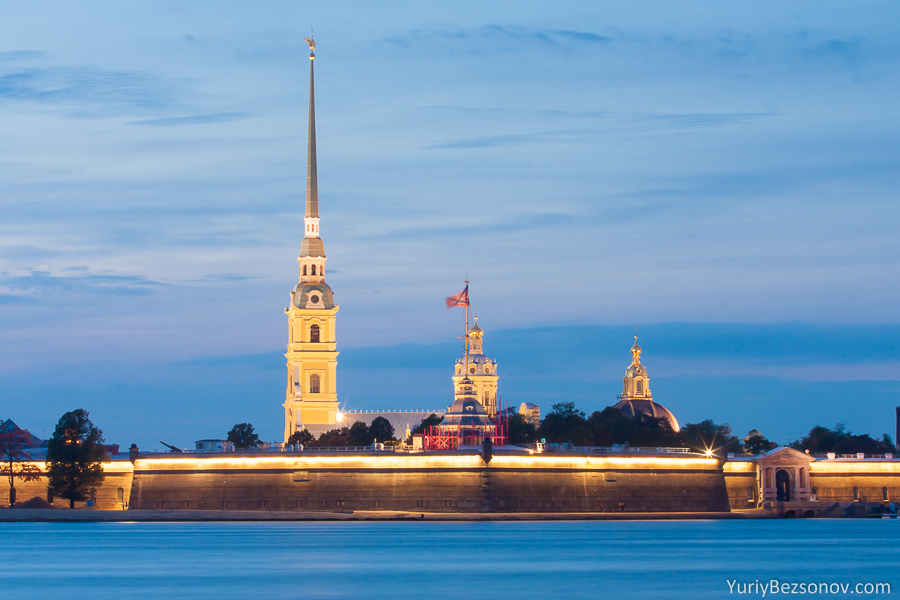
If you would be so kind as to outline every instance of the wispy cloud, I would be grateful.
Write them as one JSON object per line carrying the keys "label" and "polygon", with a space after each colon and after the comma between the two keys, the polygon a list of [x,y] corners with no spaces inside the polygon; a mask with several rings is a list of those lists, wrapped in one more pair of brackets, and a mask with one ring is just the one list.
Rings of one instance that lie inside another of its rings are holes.
{"label": "wispy cloud", "polygon": [[43,271],[32,271],[29,275],[0,277],[0,302],[5,304],[34,302],[54,304],[76,300],[83,300],[87,297],[99,294],[118,296],[146,296],[154,293],[155,289],[166,284],[138,276],[88,273],[79,275],[62,277]]}
{"label": "wispy cloud", "polygon": [[0,76],[0,100],[68,106],[85,110],[106,111],[114,107],[133,110],[137,109],[158,108],[171,105],[175,96],[172,83],[152,74],[139,71],[112,71],[89,67],[53,67],[21,69]]}
{"label": "wispy cloud", "polygon": [[23,50],[16,51],[6,51],[0,52],[0,61],[11,61],[24,60],[43,57],[45,53],[41,51]]}
{"label": "wispy cloud", "polygon": [[178,117],[169,117],[131,121],[127,124],[134,125],[157,127],[166,127],[210,124],[235,121],[248,118],[251,113],[239,112],[223,112],[219,113],[197,115]]}

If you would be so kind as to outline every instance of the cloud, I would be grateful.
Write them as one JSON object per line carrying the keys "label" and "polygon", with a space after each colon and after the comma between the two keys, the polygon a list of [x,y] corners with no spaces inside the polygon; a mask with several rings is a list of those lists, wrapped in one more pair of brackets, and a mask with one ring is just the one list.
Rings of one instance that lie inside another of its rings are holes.
{"label": "cloud", "polygon": [[249,117],[251,113],[239,112],[224,112],[218,113],[177,117],[170,117],[130,121],[128,125],[136,125],[156,127],[170,127],[174,126],[210,124],[235,121]]}
{"label": "cloud", "polygon": [[8,51],[0,52],[0,61],[11,61],[24,60],[42,57],[46,54],[42,51],[20,50],[18,51]]}
{"label": "cloud", "polygon": [[483,49],[485,45],[513,43],[539,44],[545,47],[565,48],[588,45],[593,46],[610,43],[614,39],[593,32],[568,29],[539,29],[508,25],[486,24],[479,27],[449,30],[448,29],[414,30],[405,35],[394,36],[384,41],[407,48],[432,45],[436,42],[450,42],[454,48],[476,53]]}
{"label": "cloud", "polygon": [[0,100],[78,107],[95,107],[98,112],[102,109],[104,114],[108,114],[109,108],[118,106],[120,110],[128,111],[169,106],[174,102],[174,91],[172,83],[154,75],[139,71],[112,71],[89,67],[53,67],[22,69],[0,76]]}
{"label": "cloud", "polygon": [[570,137],[586,134],[590,130],[583,129],[573,130],[564,130],[515,134],[505,134],[462,139],[438,143],[426,147],[426,149],[460,149],[491,148],[505,146],[519,146],[542,142],[558,142]]}
{"label": "cloud", "polygon": [[138,276],[88,273],[83,275],[60,277],[44,271],[33,271],[27,276],[5,276],[0,278],[0,301],[7,304],[37,302],[53,304],[61,302],[69,303],[74,300],[100,294],[118,296],[144,296],[153,294],[155,289],[166,284]]}

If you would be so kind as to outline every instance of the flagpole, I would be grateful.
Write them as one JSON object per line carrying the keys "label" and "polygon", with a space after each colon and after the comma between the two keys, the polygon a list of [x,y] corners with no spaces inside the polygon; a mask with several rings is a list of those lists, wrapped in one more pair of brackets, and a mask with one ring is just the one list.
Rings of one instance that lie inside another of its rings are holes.
{"label": "flagpole", "polygon": [[468,291],[469,282],[467,279],[465,282],[466,286],[465,288],[467,292],[466,305],[466,317],[465,340],[465,366],[464,377],[468,377],[469,351],[469,307],[470,303]]}

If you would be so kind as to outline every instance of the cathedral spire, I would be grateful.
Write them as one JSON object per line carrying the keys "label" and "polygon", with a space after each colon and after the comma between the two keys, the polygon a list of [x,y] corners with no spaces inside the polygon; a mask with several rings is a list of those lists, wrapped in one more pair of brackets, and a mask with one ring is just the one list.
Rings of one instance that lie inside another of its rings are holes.
{"label": "cathedral spire", "polygon": [[317,172],[316,149],[315,106],[314,83],[314,69],[313,65],[315,56],[314,52],[315,48],[315,41],[311,38],[304,38],[310,48],[310,84],[309,107],[308,142],[307,184],[306,195],[306,210],[305,217],[318,218],[318,210]]}
{"label": "cathedral spire", "polygon": [[304,217],[305,232],[298,259],[300,263],[300,283],[324,283],[324,266],[325,255],[323,242],[320,237],[319,226],[316,143],[314,78],[313,67],[315,44],[311,37],[305,38],[310,48],[310,85],[309,108],[307,180],[305,219]]}

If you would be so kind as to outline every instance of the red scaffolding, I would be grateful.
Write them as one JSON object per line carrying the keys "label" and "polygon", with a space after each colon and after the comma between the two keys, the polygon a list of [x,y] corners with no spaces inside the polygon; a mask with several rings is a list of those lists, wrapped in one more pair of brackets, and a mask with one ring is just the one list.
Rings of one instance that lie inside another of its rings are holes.
{"label": "red scaffolding", "polygon": [[426,429],[423,436],[423,446],[426,451],[439,450],[456,450],[462,445],[481,445],[485,438],[490,438],[494,446],[502,446],[507,444],[508,436],[508,416],[507,406],[503,403],[502,399],[498,399],[498,412],[489,425],[435,425]]}

